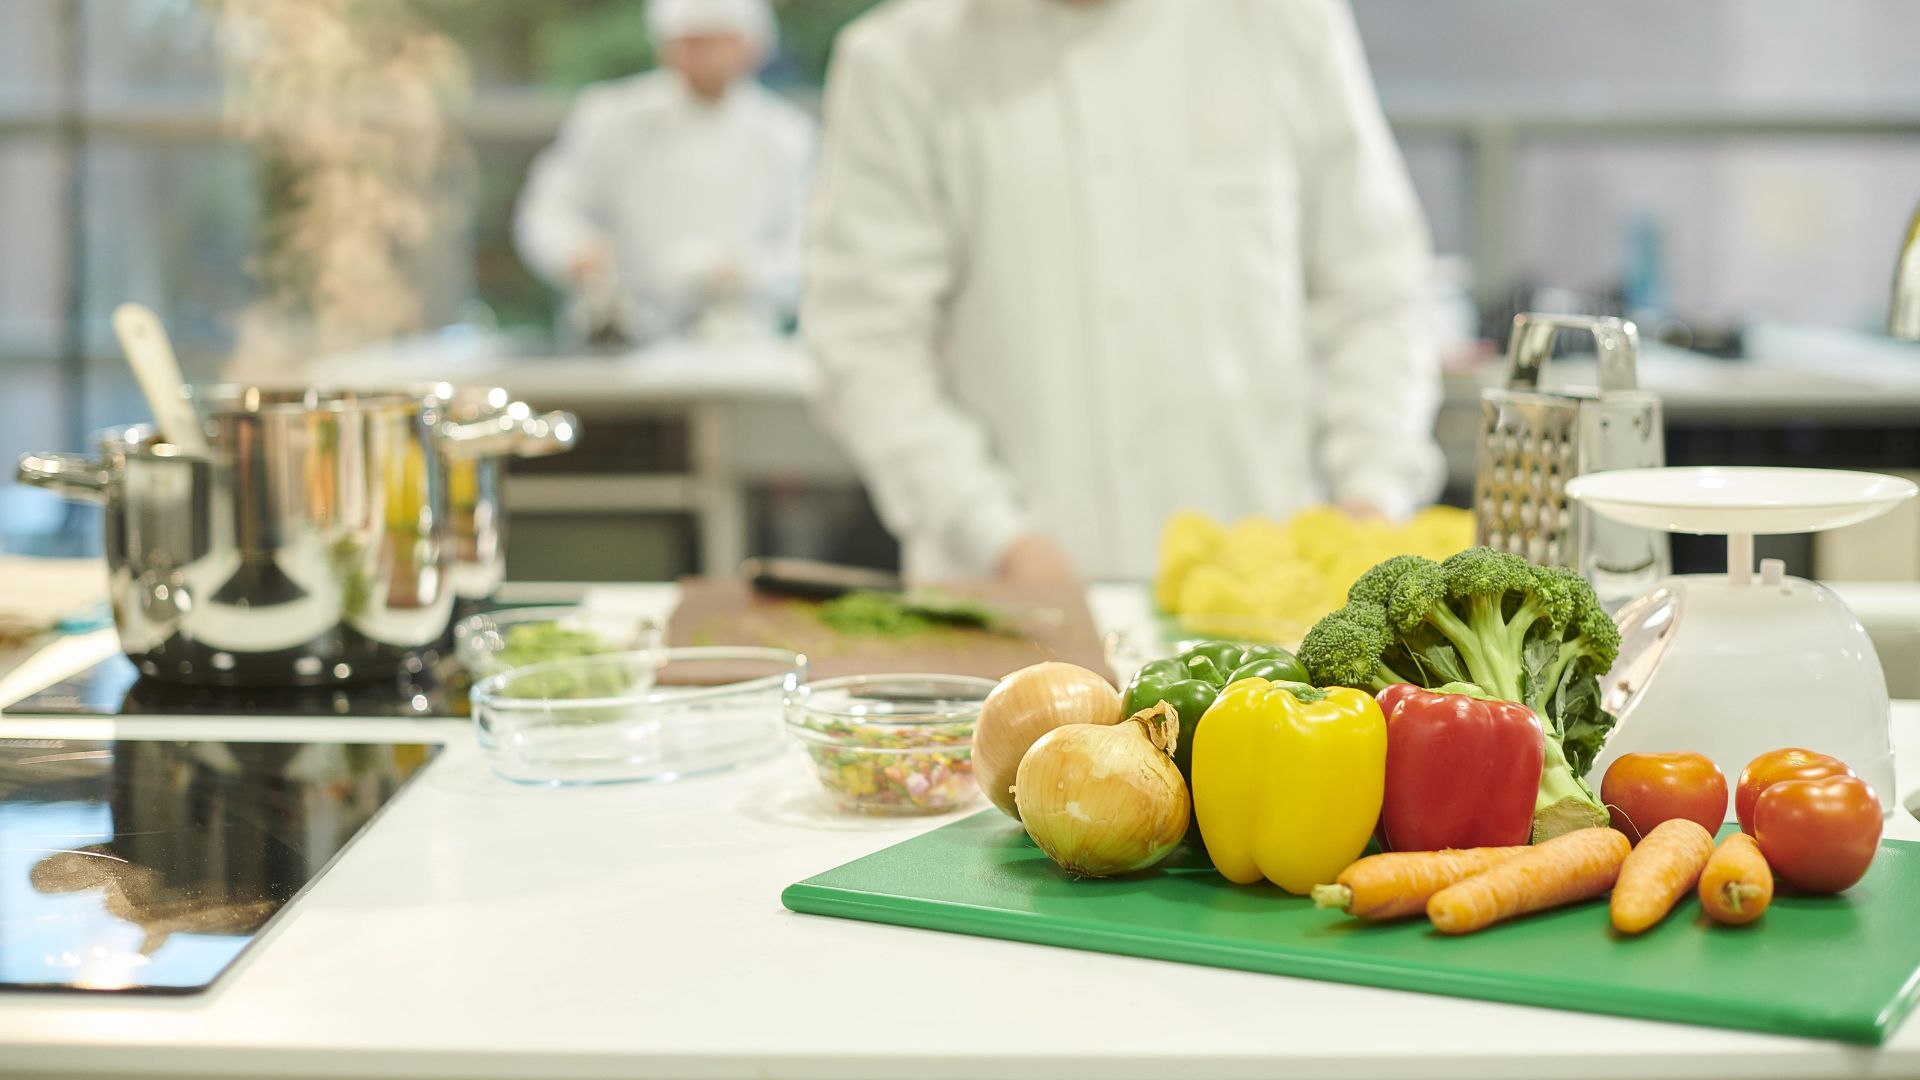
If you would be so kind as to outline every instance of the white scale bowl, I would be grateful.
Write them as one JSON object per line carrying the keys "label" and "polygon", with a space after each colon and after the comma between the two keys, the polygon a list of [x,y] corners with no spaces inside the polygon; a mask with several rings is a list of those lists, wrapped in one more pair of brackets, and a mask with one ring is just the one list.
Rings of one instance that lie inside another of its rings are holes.
{"label": "white scale bowl", "polygon": [[1622,470],[1587,474],[1567,481],[1566,493],[1602,515],[1622,523],[1666,531],[1699,534],[1783,534],[1813,532],[1855,524],[1879,516],[1915,495],[1917,487],[1911,481],[1875,473],[1817,469],[1734,467],[1691,467]]}

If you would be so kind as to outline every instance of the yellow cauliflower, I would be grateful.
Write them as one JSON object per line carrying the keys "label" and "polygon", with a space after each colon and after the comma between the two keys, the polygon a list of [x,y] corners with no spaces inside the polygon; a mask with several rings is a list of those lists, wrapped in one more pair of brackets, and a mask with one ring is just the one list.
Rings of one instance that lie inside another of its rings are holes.
{"label": "yellow cauliflower", "polygon": [[1177,513],[1168,519],[1161,532],[1154,588],[1155,603],[1162,611],[1179,611],[1179,595],[1188,575],[1196,568],[1213,561],[1222,543],[1222,529],[1214,519],[1204,513],[1189,510]]}
{"label": "yellow cauliflower", "polygon": [[1378,521],[1356,522],[1331,505],[1305,508],[1284,523],[1257,517],[1247,518],[1226,529],[1204,514],[1190,511],[1174,515],[1163,528],[1154,591],[1156,606],[1178,617],[1187,633],[1293,642],[1324,615],[1343,605],[1350,584],[1369,568],[1396,554],[1415,554],[1438,560],[1473,545],[1475,521],[1468,511],[1443,507],[1423,509],[1404,525]]}
{"label": "yellow cauliflower", "polygon": [[1224,534],[1219,552],[1215,563],[1241,576],[1250,577],[1257,575],[1274,562],[1291,557],[1294,552],[1285,528],[1268,518],[1249,517],[1238,522]]}

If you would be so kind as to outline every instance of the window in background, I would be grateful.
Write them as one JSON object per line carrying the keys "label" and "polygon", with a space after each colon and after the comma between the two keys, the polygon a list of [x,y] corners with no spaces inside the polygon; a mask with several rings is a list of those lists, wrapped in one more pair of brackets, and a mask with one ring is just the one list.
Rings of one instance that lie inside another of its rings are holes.
{"label": "window in background", "polygon": [[[239,315],[258,294],[260,238],[274,228],[282,183],[255,147],[234,138],[223,94],[228,73],[220,15],[229,0],[8,0],[0,6],[0,268],[0,463],[31,449],[79,449],[86,431],[146,414],[112,340],[107,316],[124,299],[153,305],[171,330],[189,378],[214,378],[233,350]],[[532,155],[553,136],[572,91],[590,82],[629,75],[652,65],[640,0],[386,0],[363,10],[373,19],[416,13],[461,47],[472,85],[459,119],[473,150],[472,215],[464,235],[419,267],[426,327],[461,319],[543,338],[555,317],[556,299],[521,266],[508,240],[510,213]],[[806,104],[814,104],[833,34],[872,0],[795,0],[780,5],[783,40],[766,80]],[[85,537],[47,540],[48,529],[87,521],[48,496],[0,482],[0,547],[85,546]]]}
{"label": "window in background", "polygon": [[[1648,249],[1661,253],[1665,301],[1678,316],[1707,320],[1760,317],[1872,326],[1883,309],[1894,244],[1920,177],[1920,5],[1906,0],[1698,0],[1574,0],[1526,6],[1502,0],[1352,0],[1369,56],[1441,250],[1483,301],[1496,302],[1522,281],[1616,294]],[[232,352],[237,315],[257,293],[253,262],[273,217],[272,182],[255,150],[232,139],[222,98],[227,58],[218,15],[227,0],[0,0],[0,464],[26,449],[79,448],[86,427],[143,416],[107,331],[106,314],[124,298],[154,303],[178,339],[184,363],[203,378]],[[541,340],[551,328],[556,300],[513,255],[507,227],[528,159],[551,138],[576,88],[651,65],[640,0],[368,0],[369,15],[417,14],[461,49],[471,84],[458,124],[472,150],[471,223],[424,268],[426,324],[463,319]],[[873,0],[786,0],[778,4],[784,41],[766,79],[804,104],[815,104],[834,33]],[[41,531],[53,504],[0,484],[0,534]]]}
{"label": "window in background", "polygon": [[[540,4],[516,0],[415,0],[421,9],[447,30],[471,57],[476,85],[483,87],[536,87],[567,90],[605,79],[622,77],[653,66],[654,58],[645,36],[644,5],[638,0],[546,0]],[[876,4],[875,0],[775,0],[783,40],[764,77],[768,83],[804,99],[816,98],[834,35],[850,19]]]}
{"label": "window in background", "polygon": [[[1759,318],[1875,328],[1883,321],[1895,246],[1920,190],[1920,66],[1913,63],[1913,42],[1920,39],[1920,6],[1903,0],[1712,0],[1676,5],[1650,0],[1605,0],[1519,5],[1496,0],[1352,0],[1386,109],[1403,141],[1442,250],[1469,258],[1479,296],[1497,310],[1522,291],[1544,286],[1583,306],[1621,305],[1654,295],[1661,313],[1708,324]],[[1444,201],[1415,142],[1449,140],[1461,148],[1466,182],[1458,203]]]}
{"label": "window in background", "polygon": [[1468,225],[1472,207],[1471,162],[1464,142],[1457,137],[1410,132],[1399,134],[1401,150],[1416,192],[1426,213],[1435,251],[1443,253],[1458,253],[1469,249],[1473,239]]}
{"label": "window in background", "polygon": [[1712,328],[1756,321],[1813,323],[1876,330],[1883,326],[1895,252],[1920,192],[1920,140],[1823,137],[1738,138],[1685,141],[1542,139],[1527,146],[1519,157],[1517,217],[1521,271],[1534,280],[1584,293],[1611,293],[1645,273],[1653,277],[1648,305],[1658,313]]}

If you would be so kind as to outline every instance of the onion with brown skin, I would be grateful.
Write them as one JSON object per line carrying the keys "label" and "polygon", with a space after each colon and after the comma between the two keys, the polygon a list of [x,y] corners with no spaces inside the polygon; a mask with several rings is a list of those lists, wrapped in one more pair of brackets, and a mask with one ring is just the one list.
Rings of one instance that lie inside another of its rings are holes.
{"label": "onion with brown skin", "polygon": [[1187,786],[1172,759],[1180,724],[1175,710],[1164,701],[1116,726],[1070,725],[1050,731],[1034,744],[1020,763],[1015,784],[1017,803],[1028,835],[1054,863],[1076,875],[1098,878],[1144,870],[1163,860],[1184,839],[1190,819],[1191,802]]}
{"label": "onion with brown skin", "polygon": [[1003,678],[983,703],[972,739],[972,763],[977,783],[996,807],[1017,820],[1021,818],[1011,789],[1022,759],[1037,740],[1056,728],[1070,724],[1113,725],[1122,721],[1120,694],[1106,678],[1084,668],[1060,662],[1046,662],[1019,670]]}

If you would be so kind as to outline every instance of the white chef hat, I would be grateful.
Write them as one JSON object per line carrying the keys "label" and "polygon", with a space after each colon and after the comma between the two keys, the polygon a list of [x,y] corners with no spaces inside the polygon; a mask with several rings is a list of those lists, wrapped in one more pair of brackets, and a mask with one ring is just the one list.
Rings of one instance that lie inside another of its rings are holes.
{"label": "white chef hat", "polygon": [[649,34],[656,45],[681,37],[705,33],[739,33],[764,51],[771,51],[777,40],[777,25],[768,0],[647,0],[646,21]]}

